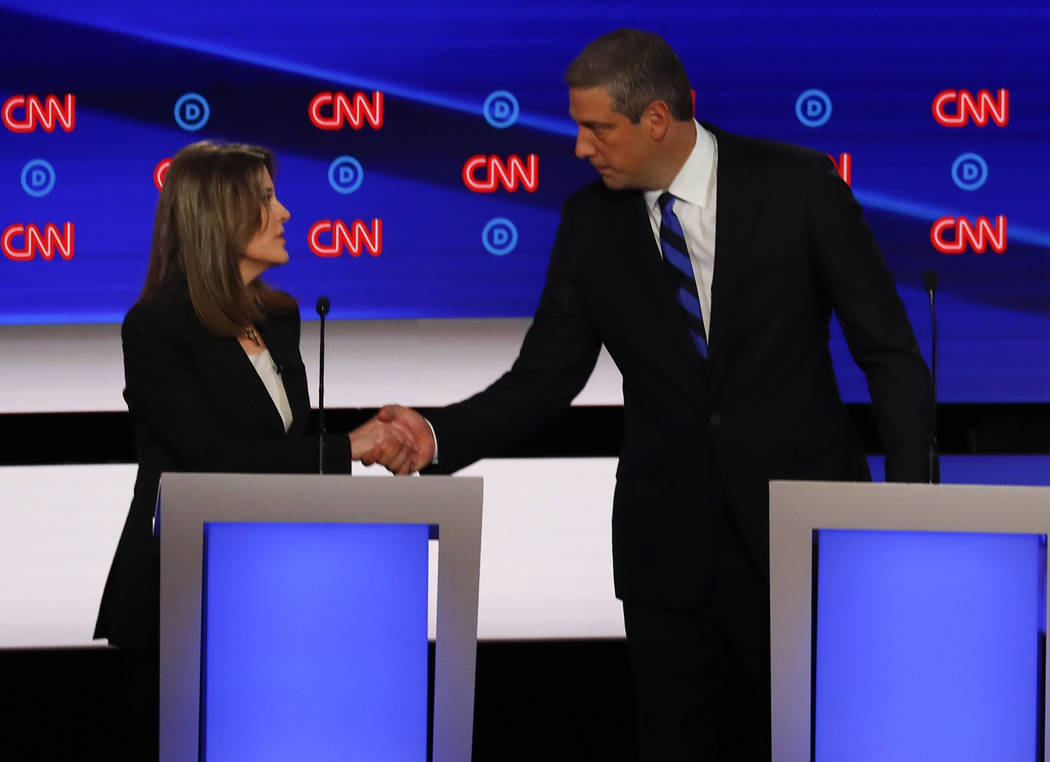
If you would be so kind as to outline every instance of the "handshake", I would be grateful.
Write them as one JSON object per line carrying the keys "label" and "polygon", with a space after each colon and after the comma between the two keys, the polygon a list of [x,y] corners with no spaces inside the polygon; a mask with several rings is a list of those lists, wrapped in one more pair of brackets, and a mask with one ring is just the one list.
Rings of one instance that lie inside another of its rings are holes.
{"label": "handshake", "polygon": [[410,474],[431,463],[436,453],[436,442],[430,425],[416,410],[398,405],[389,405],[382,407],[375,417],[349,433],[352,459],[361,461],[365,465],[379,463],[396,475]]}

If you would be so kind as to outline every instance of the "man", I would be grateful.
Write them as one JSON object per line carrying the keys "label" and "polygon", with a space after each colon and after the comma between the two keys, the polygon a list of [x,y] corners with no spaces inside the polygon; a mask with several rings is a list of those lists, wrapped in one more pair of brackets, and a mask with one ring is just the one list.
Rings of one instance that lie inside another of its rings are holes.
{"label": "man", "polygon": [[615,591],[622,602],[637,699],[641,757],[646,760],[769,759],[768,488],[769,479],[869,480],[866,459],[839,396],[827,343],[830,313],[836,311],[853,356],[867,377],[890,480],[924,480],[930,380],[893,282],[858,206],[826,156],[805,149],[739,137],[692,120],[690,83],[677,56],[659,36],[635,30],[619,30],[592,42],[567,69],[571,116],[578,126],[576,156],[589,160],[602,177],[566,200],[538,310],[513,368],[481,394],[433,413],[428,423],[407,407],[385,407],[379,417],[412,431],[426,465],[439,447],[436,469],[448,473],[505,448],[555,418],[584,386],[603,343],[623,375],[624,435],[612,512]]}

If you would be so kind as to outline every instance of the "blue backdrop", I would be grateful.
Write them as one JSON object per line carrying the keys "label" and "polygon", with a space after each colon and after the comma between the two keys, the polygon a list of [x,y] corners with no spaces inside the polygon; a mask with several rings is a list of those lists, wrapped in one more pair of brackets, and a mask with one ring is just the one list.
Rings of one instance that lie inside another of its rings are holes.
{"label": "blue backdrop", "polygon": [[[946,401],[1050,401],[1050,223],[1046,212],[1050,177],[1050,9],[1044,1],[985,4],[886,2],[857,4],[665,2],[655,11],[632,3],[528,1],[505,6],[476,2],[355,4],[321,0],[296,2],[108,2],[103,9],[65,0],[0,1],[0,105],[0,323],[118,322],[136,297],[144,275],[157,192],[153,177],[162,161],[190,142],[203,138],[263,143],[279,155],[278,195],[293,214],[286,228],[292,262],[267,278],[307,305],[326,293],[336,319],[530,316],[539,294],[562,198],[595,176],[587,163],[575,159],[562,75],[567,64],[590,39],[619,26],[640,26],[663,34],[681,55],[696,90],[697,116],[731,131],[806,145],[847,160],[852,187],[878,237],[924,348],[929,340],[928,304],[921,288],[923,270],[940,271],[941,398]],[[467,173],[473,185],[497,179],[493,192],[474,192],[463,175],[472,156],[510,165],[514,155],[522,162],[512,191],[486,166]],[[837,332],[833,345],[846,399],[865,400],[866,390]]]}

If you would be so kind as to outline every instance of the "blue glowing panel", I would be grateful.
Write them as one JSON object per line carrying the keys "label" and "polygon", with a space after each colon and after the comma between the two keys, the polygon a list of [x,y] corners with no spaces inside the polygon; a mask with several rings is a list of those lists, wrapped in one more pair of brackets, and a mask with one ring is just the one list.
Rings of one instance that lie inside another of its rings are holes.
{"label": "blue glowing panel", "polygon": [[202,651],[202,758],[208,762],[310,760],[317,762],[357,759],[422,762],[426,759],[427,697],[427,614],[428,528],[424,525],[210,523],[205,525],[205,582]]}
{"label": "blue glowing panel", "polygon": [[[965,455],[944,455],[940,457],[941,483],[948,484],[1000,485],[1021,486],[1050,486],[1050,455],[1001,455],[987,456]],[[869,456],[868,460],[873,481],[885,481],[884,460],[883,456]]]}
{"label": "blue glowing panel", "polygon": [[1041,725],[1042,655],[1045,620],[1046,538],[1040,535],[1026,535],[846,530],[821,530],[816,533],[820,557],[817,572],[814,733],[816,762],[865,762],[950,760],[954,762],[1036,759]]}

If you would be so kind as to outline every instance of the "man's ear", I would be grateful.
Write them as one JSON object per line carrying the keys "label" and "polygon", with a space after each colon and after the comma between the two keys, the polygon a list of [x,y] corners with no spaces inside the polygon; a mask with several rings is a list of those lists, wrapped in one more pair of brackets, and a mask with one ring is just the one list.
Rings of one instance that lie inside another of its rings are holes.
{"label": "man's ear", "polygon": [[655,100],[648,105],[643,112],[641,119],[642,124],[648,135],[653,141],[662,141],[665,137],[670,126],[671,116],[668,104],[661,100]]}

